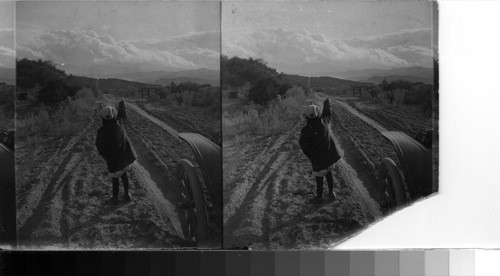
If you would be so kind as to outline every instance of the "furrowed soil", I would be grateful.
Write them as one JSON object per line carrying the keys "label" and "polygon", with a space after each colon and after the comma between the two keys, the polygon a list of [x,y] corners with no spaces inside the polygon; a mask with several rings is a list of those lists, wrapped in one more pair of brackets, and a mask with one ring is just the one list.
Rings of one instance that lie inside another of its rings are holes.
{"label": "furrowed soil", "polygon": [[221,131],[220,114],[211,112],[209,108],[195,107],[183,107],[163,104],[160,102],[151,103],[137,102],[137,106],[146,111],[153,116],[170,125],[175,125],[178,132],[192,132],[201,134],[220,145],[221,143]]}
{"label": "furrowed soil", "polygon": [[[60,139],[46,139],[33,147],[21,142],[16,145],[17,211],[18,234],[21,248],[60,249],[111,249],[134,248],[175,248],[187,246],[184,240],[178,215],[175,207],[178,201],[174,179],[176,163],[180,158],[194,159],[188,147],[161,125],[155,123],[136,110],[129,103],[127,111],[126,131],[139,158],[129,170],[130,189],[133,199],[128,203],[122,200],[123,188],[120,183],[120,204],[114,205],[107,202],[111,194],[111,183],[104,160],[98,155],[95,145],[96,132],[102,123],[97,113],[81,123],[81,131],[76,135]],[[104,102],[116,101],[108,95]],[[170,125],[173,130],[178,126]]]}
{"label": "furrowed soil", "polygon": [[[311,168],[310,162],[302,152],[298,143],[301,128],[306,124],[298,117],[290,130],[276,137],[255,137],[243,145],[224,139],[224,244],[226,248],[283,249],[328,248],[366,227],[381,217],[379,204],[380,198],[377,191],[377,167],[384,157],[395,157],[395,153],[389,141],[379,133],[383,127],[372,121],[362,117],[341,100],[332,100],[332,108],[334,112],[332,128],[335,135],[337,147],[343,156],[333,171],[334,181],[334,189],[338,200],[325,200],[324,204],[316,205],[309,202],[316,195],[316,183],[310,174]],[[325,180],[325,199],[327,189]]]}

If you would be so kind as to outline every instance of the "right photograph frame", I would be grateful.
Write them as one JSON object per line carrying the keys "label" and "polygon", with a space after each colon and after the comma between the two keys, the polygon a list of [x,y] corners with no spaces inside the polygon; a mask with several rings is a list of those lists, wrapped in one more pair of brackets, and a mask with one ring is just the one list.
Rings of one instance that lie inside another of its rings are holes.
{"label": "right photograph frame", "polygon": [[221,66],[223,157],[223,245],[225,249],[303,250],[331,248],[394,212],[438,192],[439,129],[438,8],[435,2],[399,2],[222,2],[221,23]]}

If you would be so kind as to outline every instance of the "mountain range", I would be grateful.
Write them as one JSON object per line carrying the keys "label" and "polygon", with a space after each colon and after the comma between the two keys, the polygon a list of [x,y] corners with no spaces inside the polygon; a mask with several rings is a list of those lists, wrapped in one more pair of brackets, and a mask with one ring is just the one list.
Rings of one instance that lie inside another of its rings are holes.
{"label": "mountain range", "polygon": [[321,75],[357,81],[360,81],[374,83],[380,83],[384,78],[388,81],[399,80],[406,80],[414,82],[421,82],[429,84],[433,84],[434,82],[433,68],[414,66],[413,67],[409,67],[386,69],[374,69],[356,70],[337,72],[328,72],[321,74]]}
{"label": "mountain range", "polygon": [[162,71],[140,72],[118,74],[106,76],[106,78],[114,78],[126,80],[151,84],[168,85],[173,81],[174,83],[187,82],[193,82],[199,84],[209,84],[213,86],[220,86],[220,70],[215,70],[202,68],[200,69],[196,69],[177,71]]}

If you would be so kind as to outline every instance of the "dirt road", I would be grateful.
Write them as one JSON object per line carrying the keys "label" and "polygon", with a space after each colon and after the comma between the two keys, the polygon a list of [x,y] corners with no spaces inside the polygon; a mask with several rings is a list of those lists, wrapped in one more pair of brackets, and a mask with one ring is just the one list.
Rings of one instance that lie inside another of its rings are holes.
{"label": "dirt road", "polygon": [[106,165],[94,147],[96,131],[102,124],[97,116],[90,117],[78,135],[65,139],[46,141],[37,146],[32,150],[21,144],[17,150],[17,195],[19,240],[21,245],[28,248],[38,247],[49,248],[82,248],[101,249],[124,248],[168,248],[185,246],[178,216],[175,209],[176,202],[173,175],[176,161],[181,157],[189,158],[190,154],[184,145],[172,136],[170,132],[159,126],[139,111],[128,109],[127,114],[129,119],[126,128],[133,145],[139,156],[137,161],[131,167],[130,173],[132,202],[115,205],[108,204],[107,199],[111,194],[111,183],[106,174]]}
{"label": "dirt road", "polygon": [[373,222],[381,216],[374,173],[375,165],[372,156],[379,154],[387,156],[383,151],[391,151],[390,146],[380,134],[376,126],[371,126],[355,114],[341,102],[333,101],[336,119],[333,127],[339,149],[344,154],[334,170],[334,188],[339,200],[327,202],[318,206],[308,202],[315,194],[315,182],[309,174],[311,164],[301,151],[298,142],[301,127],[306,123],[298,119],[293,128],[277,137],[259,137],[244,145],[238,146],[225,141],[224,148],[224,241],[226,247],[243,247],[275,249],[327,248],[339,242]]}
{"label": "dirt road", "polygon": [[178,137],[178,132],[172,128],[172,127],[151,115],[147,112],[143,110],[133,103],[127,101],[126,105],[131,108],[142,116],[146,118],[162,128],[167,131],[171,135],[176,138]]}

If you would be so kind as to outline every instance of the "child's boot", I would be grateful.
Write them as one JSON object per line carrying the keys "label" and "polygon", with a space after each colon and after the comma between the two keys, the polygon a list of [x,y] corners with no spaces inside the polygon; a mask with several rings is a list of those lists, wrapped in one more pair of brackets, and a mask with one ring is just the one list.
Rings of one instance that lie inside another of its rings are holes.
{"label": "child's boot", "polygon": [[333,200],[336,200],[336,196],[334,191],[333,190],[333,177],[331,171],[327,173],[326,176],[328,187],[328,197]]}
{"label": "child's boot", "polygon": [[117,178],[112,178],[112,190],[113,194],[110,200],[110,203],[115,204],[116,204],[120,201],[118,199],[119,187],[119,179]]}
{"label": "child's boot", "polygon": [[131,201],[132,198],[129,192],[129,181],[126,171],[122,176],[122,180],[124,188],[124,200],[128,202]]}
{"label": "child's boot", "polygon": [[323,177],[316,177],[317,191],[317,196],[313,199],[313,203],[319,204],[323,203],[322,194],[323,196]]}

